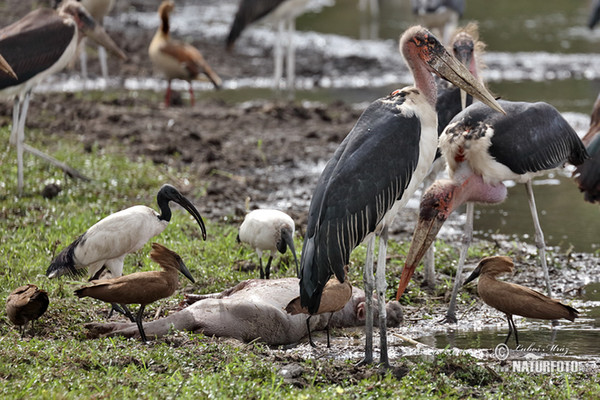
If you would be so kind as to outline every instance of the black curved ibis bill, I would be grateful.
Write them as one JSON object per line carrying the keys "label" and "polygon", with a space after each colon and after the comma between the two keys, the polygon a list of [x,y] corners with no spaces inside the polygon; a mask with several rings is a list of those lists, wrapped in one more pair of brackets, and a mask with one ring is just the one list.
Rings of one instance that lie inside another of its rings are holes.
{"label": "black curved ibis bill", "polygon": [[168,204],[170,200],[180,205],[192,215],[198,223],[202,231],[202,236],[205,241],[206,239],[206,230],[205,225],[199,212],[192,203],[173,186],[169,184],[166,184],[162,186],[157,195],[157,202],[161,211],[159,218],[170,222],[171,214],[171,210]]}

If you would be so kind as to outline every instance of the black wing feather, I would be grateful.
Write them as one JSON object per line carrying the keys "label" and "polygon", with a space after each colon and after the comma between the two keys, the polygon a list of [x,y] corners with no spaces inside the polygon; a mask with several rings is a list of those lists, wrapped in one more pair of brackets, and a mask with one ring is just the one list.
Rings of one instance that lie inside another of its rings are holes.
{"label": "black wing feather", "polygon": [[244,29],[249,25],[267,15],[286,0],[241,0],[227,39],[226,44],[228,48],[231,48]]}
{"label": "black wing feather", "polygon": [[0,89],[13,86],[19,85],[52,66],[61,56],[73,38],[76,28],[74,24],[66,24],[63,19],[54,10],[43,8],[31,12],[20,20],[0,30],[0,52],[18,76],[18,81],[5,74],[0,74]]}
{"label": "black wing feather", "polygon": [[308,225],[301,260],[301,303],[312,313],[318,309],[322,289],[333,272],[342,283],[344,279],[344,266],[348,264],[351,251],[373,231],[395,202],[401,198],[418,163],[421,126],[417,116],[407,117],[401,114],[400,106],[405,100],[404,94],[400,93],[378,100],[369,106],[361,116],[354,127],[338,148],[319,179],[309,210]]}
{"label": "black wing feather", "polygon": [[575,179],[578,184],[579,188],[584,194],[585,200],[592,203],[596,202],[600,202],[600,135],[596,135],[587,148],[591,158],[587,160],[582,164],[577,167],[575,174]]}

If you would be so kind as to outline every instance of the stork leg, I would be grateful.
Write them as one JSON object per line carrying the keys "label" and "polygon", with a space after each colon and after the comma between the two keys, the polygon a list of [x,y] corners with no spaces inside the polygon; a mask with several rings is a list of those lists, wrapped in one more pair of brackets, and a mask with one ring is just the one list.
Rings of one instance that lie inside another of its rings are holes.
{"label": "stork leg", "polygon": [[441,321],[445,323],[457,323],[456,312],[456,302],[459,288],[462,286],[462,274],[466,258],[473,234],[473,226],[474,202],[468,202],[466,208],[466,222],[462,239],[462,245],[460,254],[451,297],[446,317]]}
{"label": "stork leg", "polygon": [[543,269],[544,277],[547,288],[547,293],[549,297],[552,297],[552,292],[550,283],[549,274],[546,257],[544,236],[540,225],[535,202],[532,186],[532,182],[530,179],[526,184],[526,188],[528,196],[528,201],[534,225],[535,231],[535,237],[536,245],[538,249],[541,263]]}
{"label": "stork leg", "polygon": [[388,235],[388,229],[386,224],[384,224],[380,235],[376,276],[376,290],[378,302],[379,320],[380,348],[380,363],[383,367],[388,368],[389,364],[387,344],[386,305],[386,291],[387,285],[385,272],[386,270],[386,259]]}
{"label": "stork leg", "polygon": [[287,89],[291,92],[293,92],[295,85],[295,43],[294,39],[295,29],[295,18],[291,18],[288,22],[287,53],[287,72],[286,83]]}
{"label": "stork leg", "polygon": [[364,281],[365,303],[365,355],[362,361],[358,362],[358,366],[370,364],[373,362],[373,306],[372,302],[373,292],[373,256],[375,241],[375,235],[372,235],[367,242],[367,246],[365,264],[363,276]]}
{"label": "stork leg", "polygon": [[310,319],[312,315],[309,315],[306,320],[307,329],[309,341],[309,343],[312,347],[316,348],[316,346],[312,339],[311,331],[310,326]]}
{"label": "stork leg", "polygon": [[142,317],[143,319],[143,314],[145,307],[145,305],[140,305],[140,307],[138,311],[136,319],[136,323],[138,327],[142,342],[146,343],[147,339],[143,328]]}
{"label": "stork leg", "polygon": [[278,31],[275,44],[274,51],[274,74],[273,89],[279,89],[281,80],[283,73],[283,48],[282,50],[283,42],[283,37],[285,21],[281,19],[278,23]]}
{"label": "stork leg", "polygon": [[107,54],[105,49],[103,46],[99,46],[98,49],[98,54],[102,76],[106,82],[108,79],[108,73],[107,58]]}
{"label": "stork leg", "polygon": [[79,53],[80,59],[81,73],[84,83],[87,82],[88,77],[87,66],[87,57],[86,46],[86,42],[85,38],[83,38],[81,43],[80,44],[80,49]]}

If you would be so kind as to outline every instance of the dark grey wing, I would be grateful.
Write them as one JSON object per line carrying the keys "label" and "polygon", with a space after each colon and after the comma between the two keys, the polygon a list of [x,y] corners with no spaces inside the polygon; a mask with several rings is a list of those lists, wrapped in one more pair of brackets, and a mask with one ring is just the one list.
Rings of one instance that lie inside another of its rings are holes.
{"label": "dark grey wing", "polygon": [[344,266],[348,264],[351,251],[373,231],[396,200],[400,199],[409,183],[418,162],[421,124],[416,116],[407,117],[402,114],[400,106],[404,103],[404,95],[400,92],[374,102],[365,111],[339,147],[321,175],[311,203],[301,261],[301,303],[314,313],[318,308],[322,289],[333,272],[340,281],[344,281]]}
{"label": "dark grey wing", "polygon": [[578,166],[575,173],[575,179],[578,184],[579,188],[584,194],[585,200],[592,203],[596,202],[600,202],[600,135],[596,135],[587,148],[590,158],[584,161],[584,163]]}
{"label": "dark grey wing", "polygon": [[226,41],[227,48],[231,48],[241,33],[247,26],[268,14],[286,0],[240,0],[239,8],[232,23],[228,37]]}
{"label": "dark grey wing", "polygon": [[588,21],[588,28],[593,29],[600,19],[600,0],[595,0],[593,4],[592,5],[591,10],[590,17]]}
{"label": "dark grey wing", "polygon": [[20,20],[0,30],[0,54],[2,54],[18,76],[17,80],[5,74],[0,74],[0,89],[21,84],[50,67],[59,59],[73,38],[76,29],[74,24],[66,24],[63,19],[53,10],[44,8],[33,11]]}
{"label": "dark grey wing", "polygon": [[[444,129],[455,116],[462,111],[462,108],[460,94],[460,89],[449,82],[441,79],[438,83],[438,95],[436,105],[436,110],[438,118],[438,138]],[[466,106],[473,104],[473,99],[471,95],[467,95]]]}

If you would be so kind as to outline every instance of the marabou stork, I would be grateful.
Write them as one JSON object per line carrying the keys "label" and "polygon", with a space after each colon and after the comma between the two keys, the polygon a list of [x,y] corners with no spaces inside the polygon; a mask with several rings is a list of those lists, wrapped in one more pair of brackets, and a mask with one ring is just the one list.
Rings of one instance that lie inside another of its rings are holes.
{"label": "marabou stork", "polygon": [[[469,23],[466,27],[459,29],[452,38],[448,47],[452,50],[454,56],[467,67],[475,78],[481,79],[479,71],[482,67],[481,58],[484,52],[485,44],[479,40],[477,23]],[[438,95],[436,106],[438,121],[438,137],[442,132],[455,115],[472,103],[472,97],[446,80],[437,79]],[[424,255],[424,283],[430,288],[435,287],[434,255],[435,251],[433,243]],[[445,162],[438,147],[434,162],[429,173],[423,181],[424,190],[434,182],[437,176],[445,167]]]}
{"label": "marabou stork", "polygon": [[300,283],[301,305],[308,308],[309,313],[315,313],[319,308],[323,287],[334,272],[340,282],[344,282],[344,266],[348,264],[353,249],[367,238],[367,254],[364,272],[366,304],[366,339],[364,363],[372,363],[372,335],[373,317],[372,302],[373,280],[373,256],[376,232],[380,237],[377,271],[377,296],[379,300],[379,323],[381,343],[381,364],[388,365],[386,332],[385,289],[385,263],[388,228],[398,210],[408,201],[427,173],[434,157],[437,146],[437,120],[435,109],[437,90],[432,73],[439,74],[498,111],[504,111],[481,83],[470,74],[465,66],[448,53],[444,47],[431,33],[420,25],[407,29],[400,39],[400,50],[415,80],[415,86],[397,90],[387,97],[376,100],[366,109],[326,166],[318,181],[309,209],[308,224],[301,259],[301,279]]}
{"label": "marabou stork", "polygon": [[528,318],[554,320],[562,318],[572,321],[578,317],[578,311],[571,307],[529,288],[516,284],[496,280],[496,276],[505,273],[512,273],[514,265],[513,260],[506,256],[494,256],[482,259],[471,275],[465,280],[464,285],[479,277],[477,291],[481,299],[488,305],[506,314],[509,327],[509,332],[504,343],[506,344],[514,330],[516,344],[519,346],[517,329],[512,316],[517,315]]}
{"label": "marabou stork", "polygon": [[277,24],[278,30],[274,51],[274,78],[273,85],[276,89],[280,87],[280,83],[283,76],[283,51],[284,31],[287,30],[287,51],[286,55],[287,75],[286,87],[289,89],[294,89],[295,71],[295,50],[293,37],[295,30],[295,19],[304,12],[309,0],[240,0],[239,6],[226,41],[228,51],[232,50],[235,42],[245,28],[252,23],[259,20],[264,19]]}
{"label": "marabou stork", "polygon": [[163,1],[159,7],[158,13],[161,20],[160,26],[153,38],[148,49],[149,56],[154,67],[163,73],[168,80],[168,84],[165,99],[165,106],[169,108],[171,93],[171,81],[174,79],[179,79],[187,81],[189,85],[190,101],[191,105],[194,106],[194,95],[191,81],[199,78],[202,74],[206,75],[216,88],[220,88],[222,81],[220,77],[216,74],[197,49],[189,44],[172,39],[170,35],[170,30],[169,17],[174,8],[174,3],[171,1]]}
{"label": "marabou stork", "polygon": [[[248,213],[239,228],[237,239],[238,242],[248,243],[256,252],[259,258],[260,274],[261,279],[269,279],[270,275],[270,267],[274,254],[278,251],[282,254],[286,253],[288,246],[293,256],[296,264],[296,275],[298,275],[298,262],[293,241],[295,226],[293,219],[288,215],[282,211],[269,209],[258,209]],[[266,267],[263,272],[262,255],[263,251],[269,251],[270,253]]]}
{"label": "marabou stork", "polygon": [[449,43],[452,33],[457,27],[459,18],[461,18],[465,9],[465,0],[411,0],[411,4],[413,13],[417,18],[417,22],[432,30],[432,32],[442,38],[445,44]]}
{"label": "marabou stork", "polygon": [[163,271],[149,271],[139,272],[104,280],[96,280],[76,290],[75,293],[79,298],[90,297],[113,304],[117,303],[126,309],[126,304],[141,304],[135,319],[142,342],[147,342],[142,322],[145,306],[160,299],[171,296],[178,287],[178,272],[180,272],[194,284],[195,280],[179,255],[164,246],[157,243],[152,243],[151,259],[160,265]]}
{"label": "marabou stork", "polygon": [[600,131],[600,94],[595,102],[591,116],[590,127],[588,131],[581,141],[585,144],[590,157],[584,163],[577,167],[574,175],[579,188],[584,194],[585,200],[591,203],[597,202],[600,203],[600,134],[598,134]]}
{"label": "marabou stork", "polygon": [[10,293],[6,301],[6,312],[9,319],[14,325],[18,326],[22,337],[25,335],[26,325],[31,320],[31,327],[33,332],[34,321],[44,314],[48,307],[49,303],[47,292],[38,288],[36,285],[28,284],[17,288]]}
{"label": "marabou stork", "polygon": [[507,195],[507,187],[501,182],[508,180],[524,183],[528,194],[529,204],[536,232],[535,237],[545,278],[548,293],[551,297],[551,290],[546,262],[544,237],[538,219],[531,183],[533,177],[551,169],[557,168],[568,162],[574,165],[580,165],[587,156],[585,148],[577,134],[554,107],[544,102],[535,103],[498,101],[507,114],[491,112],[484,104],[474,103],[454,118],[440,137],[440,147],[447,164],[450,180],[438,180],[425,192],[421,200],[419,221],[416,227],[398,288],[397,299],[403,294],[418,263],[451,212],[467,201],[467,221],[451,299],[446,318],[446,322],[456,322],[455,312],[457,295],[466,253],[472,237],[472,226],[473,202],[495,204],[503,201]]}
{"label": "marabou stork", "polygon": [[19,79],[0,74],[0,97],[15,97],[13,108],[13,122],[10,143],[17,146],[18,180],[18,189],[21,194],[23,187],[23,150],[27,151],[46,160],[62,169],[69,175],[83,179],[87,179],[76,170],[46,154],[24,143],[24,128],[32,89],[46,77],[63,69],[72,61],[76,53],[78,44],[85,34],[125,60],[126,57],[106,33],[101,26],[97,24],[83,6],[75,1],[70,0],[65,2],[56,10],[42,8],[32,11],[20,20],[0,30],[0,52],[13,69]]}
{"label": "marabou stork", "polygon": [[[103,24],[103,19],[113,8],[115,4],[115,0],[77,0],[86,8],[94,20],[101,25]],[[102,45],[98,45],[98,56],[100,63],[102,76],[106,81],[108,78],[108,71],[106,51]],[[85,46],[85,39],[82,44],[83,49],[80,49],[80,61],[83,79],[87,79],[87,54]]]}

